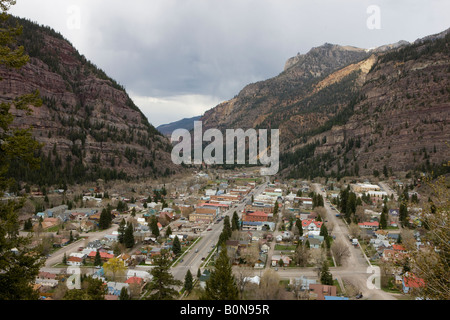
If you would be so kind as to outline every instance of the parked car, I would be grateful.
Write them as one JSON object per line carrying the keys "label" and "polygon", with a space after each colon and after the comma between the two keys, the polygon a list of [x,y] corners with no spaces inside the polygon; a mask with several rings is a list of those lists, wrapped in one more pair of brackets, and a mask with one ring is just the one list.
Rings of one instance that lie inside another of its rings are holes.
{"label": "parked car", "polygon": [[356,299],[361,299],[363,297],[362,293],[358,293],[360,294],[356,295]]}

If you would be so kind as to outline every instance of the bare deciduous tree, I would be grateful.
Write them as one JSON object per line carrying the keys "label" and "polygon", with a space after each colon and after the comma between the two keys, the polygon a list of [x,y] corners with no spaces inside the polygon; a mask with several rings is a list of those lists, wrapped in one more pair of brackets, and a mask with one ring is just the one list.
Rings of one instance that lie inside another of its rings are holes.
{"label": "bare deciduous tree", "polygon": [[348,228],[349,235],[353,238],[358,238],[361,233],[361,231],[358,225],[354,223],[351,223]]}
{"label": "bare deciduous tree", "polygon": [[350,252],[348,246],[348,245],[341,241],[335,241],[331,246],[331,250],[338,265],[342,265],[346,258],[350,256]]}
{"label": "bare deciduous tree", "polygon": [[282,300],[286,297],[285,290],[280,284],[280,277],[276,272],[271,269],[267,269],[262,276],[260,281],[260,285],[256,295],[259,300]]}
{"label": "bare deciduous tree", "polygon": [[252,277],[253,273],[253,269],[248,267],[239,267],[234,270],[234,275],[238,289],[240,297],[240,299],[243,299],[244,292],[246,288],[250,282],[250,277]]}
{"label": "bare deciduous tree", "polygon": [[311,253],[309,248],[302,244],[299,244],[297,248],[294,255],[294,261],[301,267],[306,267],[309,261]]}

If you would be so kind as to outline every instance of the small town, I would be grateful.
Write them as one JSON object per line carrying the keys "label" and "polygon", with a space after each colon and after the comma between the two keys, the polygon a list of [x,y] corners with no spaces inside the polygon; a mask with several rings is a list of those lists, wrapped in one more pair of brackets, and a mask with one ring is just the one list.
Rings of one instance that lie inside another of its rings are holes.
{"label": "small town", "polygon": [[[414,179],[396,179],[392,177],[384,181],[329,180],[309,181],[271,181],[269,177],[259,176],[258,170],[245,169],[239,172],[212,170],[199,171],[179,182],[150,186],[144,185],[121,190],[99,181],[79,194],[69,189],[31,191],[31,199],[36,209],[34,214],[22,215],[22,233],[32,234],[33,243],[47,258],[34,285],[43,300],[62,299],[76,284],[74,275],[99,279],[108,288],[104,298],[108,300],[129,299],[146,299],[151,292],[148,285],[153,280],[152,271],[163,251],[167,252],[171,275],[180,282],[175,286],[179,299],[196,300],[201,295],[222,250],[226,250],[236,280],[239,299],[281,300],[415,299],[411,292],[425,283],[408,270],[409,250],[411,245],[419,249],[423,246],[419,202],[421,195],[414,190]],[[372,270],[378,270],[378,274],[370,281]]]}
{"label": "small town", "polygon": [[[350,308],[321,308],[323,301],[347,301],[362,306],[360,315],[391,316],[417,310],[417,303],[450,300],[450,76],[450,1],[435,0],[368,2],[358,0],[336,1],[261,0],[255,1],[138,1],[0,0],[0,302],[17,314],[24,312],[44,317],[46,301],[65,304],[60,316],[93,317],[93,309],[103,318],[123,312],[125,316],[200,317],[293,316],[331,317],[350,316]],[[413,307],[364,308],[364,301],[408,301]],[[105,307],[97,301],[120,301]]]}

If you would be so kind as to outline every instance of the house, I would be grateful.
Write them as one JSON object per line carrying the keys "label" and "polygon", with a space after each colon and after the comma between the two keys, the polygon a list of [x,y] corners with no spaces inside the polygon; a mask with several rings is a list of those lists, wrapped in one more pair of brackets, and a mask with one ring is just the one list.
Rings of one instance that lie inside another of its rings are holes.
{"label": "house", "polygon": [[393,263],[400,262],[405,256],[405,254],[401,252],[390,249],[385,249],[382,254],[382,259],[385,261],[390,261],[395,262]]}
{"label": "house", "polygon": [[70,256],[71,257],[67,258],[67,265],[74,266],[81,266],[83,263],[83,259],[79,258],[80,257]]}
{"label": "house", "polygon": [[131,256],[129,254],[123,253],[121,254],[117,257],[118,259],[123,261],[124,265],[127,266],[131,263]]}
{"label": "house", "polygon": [[263,253],[267,253],[270,249],[270,246],[265,243],[261,245],[261,250]]}
{"label": "house", "polygon": [[310,291],[314,297],[315,295],[317,300],[325,300],[325,296],[334,296],[334,298],[337,294],[337,290],[336,286],[325,285],[319,284],[310,284],[309,287]]}
{"label": "house", "polygon": [[377,230],[379,227],[379,222],[375,221],[371,222],[368,222],[358,223],[358,225],[360,228],[367,229]]}
{"label": "house", "polygon": [[130,277],[124,282],[129,285],[129,289],[130,288],[136,287],[138,289],[138,293],[141,294],[144,287],[146,283],[145,282],[143,278],[137,277]]}
{"label": "house", "polygon": [[56,235],[53,239],[53,246],[56,247],[62,247],[68,245],[70,241],[71,240],[67,238],[62,235]]}
{"label": "house", "polygon": [[315,235],[319,235],[320,234],[320,230],[323,224],[323,222],[314,220],[312,219],[308,219],[306,220],[302,220],[302,229],[309,234]]}
{"label": "house", "polygon": [[142,279],[143,279],[144,282],[148,282],[151,281],[152,277],[152,276],[149,272],[142,270],[129,269],[127,272],[127,280],[134,277],[138,277]]}
{"label": "house", "polygon": [[392,247],[393,250],[398,252],[405,253],[407,252],[406,248],[402,245],[398,244],[394,244]]}
{"label": "house", "polygon": [[[311,238],[311,237],[306,240],[309,242],[310,246],[310,248],[319,249],[320,249],[323,241],[322,239],[322,241],[318,238]],[[323,239],[323,237],[321,238]]]}
{"label": "house", "polygon": [[411,273],[405,273],[402,280],[402,289],[405,294],[407,294],[411,292],[411,291],[425,286],[425,284],[424,280]]}
{"label": "house", "polygon": [[112,295],[119,296],[122,289],[122,288],[126,288],[126,289],[130,295],[130,290],[129,285],[128,283],[116,282],[109,281],[111,282],[107,282],[107,293],[108,295]]}
{"label": "house", "polygon": [[47,230],[48,229],[56,226],[60,224],[62,222],[57,218],[45,218],[44,220],[43,218],[42,224],[41,222],[43,230]]}
{"label": "house", "polygon": [[273,255],[271,261],[272,266],[274,267],[280,264],[280,260],[283,261],[283,265],[285,265],[285,266],[290,264],[292,260],[290,257],[283,255]]}
{"label": "house", "polygon": [[[103,262],[107,262],[109,259],[114,258],[114,255],[103,251],[99,251],[100,257],[102,261]],[[88,254],[88,258],[92,261],[96,260],[95,259],[96,253],[96,251],[92,251]]]}
{"label": "house", "polygon": [[80,227],[83,232],[88,232],[94,230],[95,226],[95,224],[91,221],[86,220],[82,220],[80,223]]}
{"label": "house", "polygon": [[300,286],[300,290],[310,290],[310,285],[313,284],[317,284],[317,280],[315,279],[310,279],[302,275],[301,277],[297,278],[291,278],[290,281],[290,285],[293,286]]}

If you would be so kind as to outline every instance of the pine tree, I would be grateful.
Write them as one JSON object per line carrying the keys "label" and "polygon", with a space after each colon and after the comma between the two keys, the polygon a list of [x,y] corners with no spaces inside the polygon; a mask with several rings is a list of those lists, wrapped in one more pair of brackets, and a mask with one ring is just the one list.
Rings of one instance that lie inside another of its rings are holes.
{"label": "pine tree", "polygon": [[277,213],[278,214],[279,209],[279,205],[277,201],[276,200],[274,205],[273,212],[274,217]]}
{"label": "pine tree", "polygon": [[130,296],[126,287],[123,287],[121,290],[119,297],[119,300],[130,300]]}
{"label": "pine tree", "polygon": [[384,205],[383,208],[380,218],[380,229],[386,229],[387,227],[387,220],[388,210],[386,205]]}
{"label": "pine tree", "polygon": [[407,206],[406,204],[402,202],[400,205],[399,210],[399,218],[401,222],[403,227],[406,227],[408,222],[408,213]]}
{"label": "pine tree", "polygon": [[181,251],[181,246],[178,236],[175,236],[173,242],[172,250],[175,255],[177,256],[181,253],[182,249]]}
{"label": "pine tree", "polygon": [[189,269],[188,270],[185,276],[184,288],[189,294],[192,291],[193,287],[193,277]]}
{"label": "pine tree", "polygon": [[325,260],[322,265],[321,276],[320,278],[321,284],[326,285],[333,285],[333,279],[332,275],[329,271],[329,269],[328,262]]}
{"label": "pine tree", "polygon": [[232,267],[227,254],[227,250],[225,246],[222,246],[220,252],[219,256],[215,264],[215,267],[206,283],[205,291],[200,298],[202,300],[237,300],[239,296],[235,278],[232,272]]}
{"label": "pine tree", "polygon": [[134,229],[132,224],[130,223],[129,222],[125,230],[124,239],[124,244],[126,247],[127,248],[131,248],[135,245],[135,241],[133,233]]}
{"label": "pine tree", "polygon": [[[19,235],[18,210],[23,207],[25,199],[4,202],[0,202],[0,300],[13,300],[38,299],[39,295],[32,286],[39,272],[40,267],[43,262],[42,258],[36,250],[29,247],[31,240]],[[14,120],[14,116],[10,110],[13,103],[15,109],[24,111],[24,120],[32,113],[30,106],[40,107],[43,103],[39,98],[39,91],[0,102],[0,197],[3,197],[4,192],[16,182],[7,176],[7,172],[11,168],[11,164],[25,170],[39,168],[40,161],[36,154],[41,146],[32,136],[32,128],[14,129],[9,128]],[[25,54],[25,47],[16,45],[16,37],[21,34],[22,30],[20,26],[11,27],[7,25],[9,17],[8,11],[15,1],[9,0],[0,0],[0,64],[4,67],[17,70],[24,66],[29,61],[29,57]],[[11,250],[17,248],[17,253]]]}
{"label": "pine tree", "polygon": [[119,225],[118,232],[118,242],[122,244],[124,244],[124,240],[126,225],[125,219],[122,219]]}
{"label": "pine tree", "polygon": [[239,230],[239,217],[236,211],[234,211],[232,218],[232,231]]}
{"label": "pine tree", "polygon": [[169,253],[167,250],[163,249],[160,254],[154,258],[154,266],[150,272],[152,276],[152,279],[149,284],[149,289],[151,293],[149,297],[150,300],[171,300],[175,299],[178,295],[178,291],[173,288],[173,286],[181,286],[182,282],[175,279],[170,271],[171,262],[169,259]]}
{"label": "pine tree", "polygon": [[96,266],[100,266],[102,263],[101,256],[99,250],[97,250],[96,253],[94,260],[94,265]]}
{"label": "pine tree", "polygon": [[157,224],[158,222],[155,216],[152,216],[150,219],[150,228],[152,232],[153,235],[157,237],[160,235],[159,229]]}
{"label": "pine tree", "polygon": [[170,225],[169,225],[166,230],[165,236],[168,237],[171,235],[172,235],[172,231]]}
{"label": "pine tree", "polygon": [[303,232],[302,223],[300,219],[297,219],[296,222],[296,226],[299,232],[299,235],[300,237],[303,236]]}
{"label": "pine tree", "polygon": [[108,209],[104,208],[101,213],[99,223],[99,227],[102,231],[111,227],[112,218],[111,213]]}

